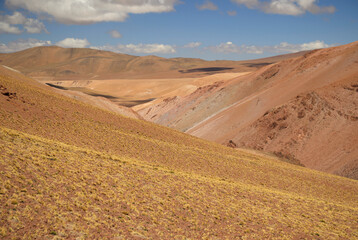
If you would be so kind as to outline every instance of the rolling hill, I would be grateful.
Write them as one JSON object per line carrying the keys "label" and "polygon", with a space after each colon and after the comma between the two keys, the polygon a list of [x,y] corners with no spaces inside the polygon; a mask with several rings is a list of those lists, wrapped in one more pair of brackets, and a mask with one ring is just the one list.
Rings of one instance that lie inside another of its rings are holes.
{"label": "rolling hill", "polygon": [[200,239],[357,239],[358,191],[357,181],[301,167],[283,162],[271,155],[245,150],[236,150],[148,122],[125,117],[115,113],[97,108],[53,92],[51,88],[10,69],[0,67],[0,172],[0,234],[2,239],[22,238],[27,239],[86,239]]}

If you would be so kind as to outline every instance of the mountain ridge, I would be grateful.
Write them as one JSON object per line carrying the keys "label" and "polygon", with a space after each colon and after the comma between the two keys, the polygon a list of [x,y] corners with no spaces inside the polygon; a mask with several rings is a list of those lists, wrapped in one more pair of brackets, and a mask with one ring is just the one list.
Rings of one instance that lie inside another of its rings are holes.
{"label": "mountain ridge", "polygon": [[[244,61],[232,61],[224,60],[208,61],[197,58],[165,58],[154,56],[145,56],[141,57],[107,51],[85,48],[63,48],[56,46],[46,46],[42,47],[36,47],[13,53],[0,54],[0,62],[4,65],[11,67],[20,71],[29,76],[40,80],[87,79],[136,78],[151,78],[155,77],[164,78],[183,77],[204,76],[211,73],[206,71],[182,73],[187,70],[193,69],[218,68],[219,72],[244,72],[256,69],[262,65],[259,64],[266,64],[292,57],[292,54],[278,56],[276,57]],[[295,55],[300,55],[305,53],[295,53]],[[224,71],[220,71],[221,67]]]}

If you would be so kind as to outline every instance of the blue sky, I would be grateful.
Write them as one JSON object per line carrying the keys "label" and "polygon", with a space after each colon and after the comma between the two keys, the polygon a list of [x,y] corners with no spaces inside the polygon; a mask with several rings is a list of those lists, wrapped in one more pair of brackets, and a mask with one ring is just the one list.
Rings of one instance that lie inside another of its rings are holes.
{"label": "blue sky", "polygon": [[85,47],[137,55],[155,55],[165,57],[191,57],[212,60],[218,59],[237,60],[258,58],[299,51],[345,44],[358,40],[358,0],[335,1],[331,0],[194,0],[64,0],[6,0],[0,2],[0,52],[12,52],[35,46],[56,45],[64,47]]}

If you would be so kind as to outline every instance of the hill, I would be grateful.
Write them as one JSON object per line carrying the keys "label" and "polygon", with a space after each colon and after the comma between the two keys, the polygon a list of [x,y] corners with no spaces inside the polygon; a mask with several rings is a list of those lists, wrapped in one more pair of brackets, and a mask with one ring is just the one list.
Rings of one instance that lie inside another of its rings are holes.
{"label": "hill", "polygon": [[210,85],[201,87],[189,95],[182,97],[173,97],[142,108],[138,111],[145,119],[186,132],[199,137],[227,145],[229,143],[234,146],[252,148],[272,152],[313,169],[341,175],[358,179],[358,153],[356,147],[358,143],[358,97],[356,89],[358,85],[358,41],[347,45],[307,52],[303,55],[266,66],[249,74],[226,81],[218,81]]}
{"label": "hill", "polygon": [[32,80],[19,73],[0,67],[0,147],[2,151],[0,158],[0,232],[2,239],[25,238],[83,238],[138,239],[142,238],[165,239],[207,238],[252,239],[282,238],[297,239],[353,239],[358,237],[356,219],[358,212],[358,186],[357,181],[319,172],[282,162],[275,157],[243,150],[239,151],[151,123],[129,118],[85,104],[52,92],[49,87]]}
{"label": "hill", "polygon": [[[170,58],[168,59],[155,56],[146,56],[140,57],[117,53],[92,49],[80,48],[63,48],[55,46],[47,46],[45,47],[37,47],[28,49],[14,53],[0,54],[0,63],[20,71],[26,75],[43,81],[74,80],[133,79],[180,78],[196,77],[209,75],[214,73],[233,72],[248,72],[283,59],[292,58],[292,54],[269,58],[247,61],[206,61],[201,59],[185,58]],[[297,53],[294,55],[300,55],[304,53]]]}

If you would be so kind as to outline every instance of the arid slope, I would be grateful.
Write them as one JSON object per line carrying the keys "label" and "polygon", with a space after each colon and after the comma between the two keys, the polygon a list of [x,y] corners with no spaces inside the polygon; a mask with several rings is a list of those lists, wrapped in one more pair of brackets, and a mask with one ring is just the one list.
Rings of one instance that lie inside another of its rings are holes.
{"label": "arid slope", "polygon": [[[347,45],[308,52],[304,55],[264,67],[253,73],[224,82],[220,81],[208,86],[197,89],[194,93],[184,97],[174,97],[140,110],[139,113],[146,119],[187,132],[195,136],[227,145],[231,141],[239,147],[247,147],[274,152],[300,162],[308,167],[349,177],[358,178],[357,174],[358,114],[358,94],[355,87],[358,83],[358,41]],[[282,111],[286,113],[277,114],[277,120],[272,112]]]}
{"label": "arid slope", "polygon": [[358,185],[356,181],[288,164],[266,155],[236,150],[147,122],[128,118],[90,106],[52,92],[47,87],[11,70],[0,67],[0,148],[2,153],[0,157],[0,234],[2,239],[25,238],[43,238],[138,239],[142,238],[163,239],[207,238],[212,239],[260,239],[279,238],[300,239],[353,239],[358,237],[356,219],[358,212]]}

